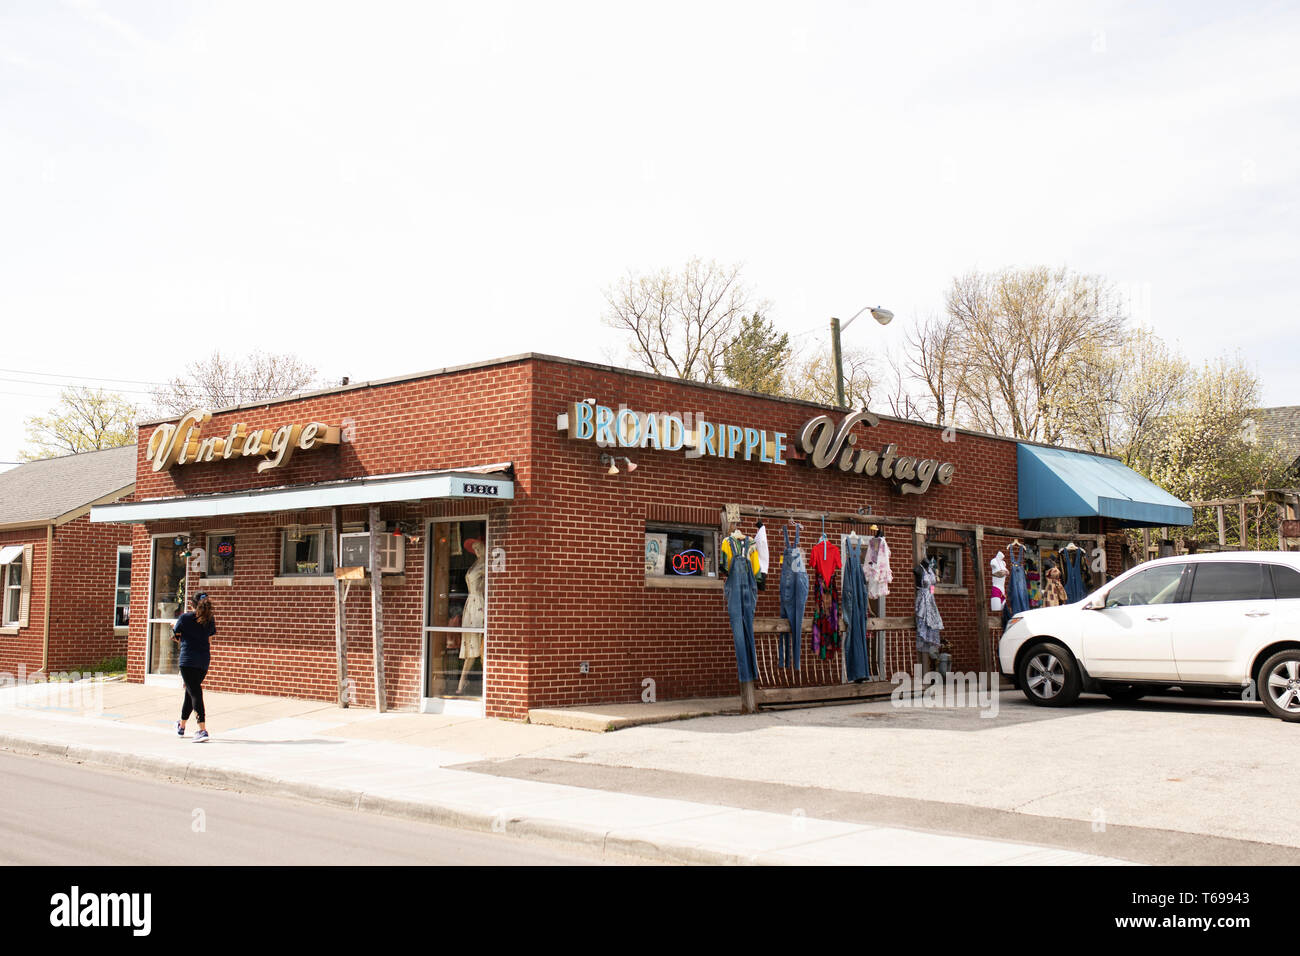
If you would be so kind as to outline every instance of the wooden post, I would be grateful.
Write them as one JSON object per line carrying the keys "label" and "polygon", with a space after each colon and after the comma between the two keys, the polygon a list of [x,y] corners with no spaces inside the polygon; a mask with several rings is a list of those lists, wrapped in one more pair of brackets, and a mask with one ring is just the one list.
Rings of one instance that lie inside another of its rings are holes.
{"label": "wooden post", "polygon": [[[336,577],[335,582],[336,630],[336,651],[339,706],[346,709],[349,705],[347,666],[347,653],[345,583]],[[342,508],[337,506],[332,509],[332,520],[334,544],[334,567],[338,568],[342,559],[341,546],[342,523],[341,518]]]}
{"label": "wooden post", "polygon": [[1218,532],[1218,542],[1221,547],[1226,547],[1226,533],[1225,510],[1223,504],[1216,506],[1216,512]]}
{"label": "wooden post", "polygon": [[[913,543],[914,567],[925,560],[926,554],[927,520],[918,516],[914,523],[914,538]],[[931,665],[927,655],[923,654],[918,648],[915,652],[915,658],[923,674],[931,671]]]}
{"label": "wooden post", "polygon": [[371,579],[372,627],[374,655],[374,671],[377,712],[386,713],[386,703],[383,648],[383,610],[381,577],[382,577],[378,545],[378,536],[380,524],[378,505],[371,505],[369,509],[369,560]]}
{"label": "wooden post", "polygon": [[1151,559],[1151,539],[1150,528],[1144,527],[1142,530],[1142,536],[1143,552],[1140,564]]}
{"label": "wooden post", "polygon": [[980,666],[982,671],[991,674],[998,669],[992,665],[996,653],[991,645],[988,615],[989,608],[986,592],[983,565],[983,527],[978,525],[971,536],[974,567],[974,584],[977,619],[977,628],[980,651]]}
{"label": "wooden post", "polygon": [[1247,507],[1244,499],[1238,503],[1240,533],[1241,551],[1250,550],[1248,537],[1247,512]]}

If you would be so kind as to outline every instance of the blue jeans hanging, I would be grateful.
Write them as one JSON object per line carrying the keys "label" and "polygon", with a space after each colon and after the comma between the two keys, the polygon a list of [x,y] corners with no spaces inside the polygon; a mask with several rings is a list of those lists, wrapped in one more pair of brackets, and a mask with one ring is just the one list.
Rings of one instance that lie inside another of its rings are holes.
{"label": "blue jeans hanging", "polygon": [[1024,551],[1022,547],[1017,554],[1015,548],[1008,548],[1009,555],[1010,573],[1006,605],[1007,617],[1018,614],[1031,608],[1024,566]]}
{"label": "blue jeans hanging", "polygon": [[1083,581],[1084,557],[1083,550],[1067,548],[1062,552],[1065,575],[1065,588],[1069,602],[1073,603],[1083,599],[1086,595],[1086,590]]}
{"label": "blue jeans hanging", "polygon": [[790,545],[787,529],[782,527],[784,547],[780,584],[781,617],[789,623],[789,633],[778,635],[778,666],[783,667],[793,666],[795,670],[800,670],[800,659],[802,628],[809,588],[809,583],[805,560],[799,545],[799,531],[796,527],[794,546]]}
{"label": "blue jeans hanging", "polygon": [[733,635],[738,669],[738,678],[741,683],[756,681],[757,676],[756,650],[753,627],[756,605],[757,588],[749,555],[754,548],[754,540],[729,538],[733,555],[725,567],[727,575],[724,587],[724,594]]}
{"label": "blue jeans hanging", "polygon": [[859,544],[854,537],[849,537],[846,548],[847,553],[842,570],[842,614],[846,624],[845,664],[848,681],[863,680],[871,675],[866,642],[866,631],[868,612],[868,598]]}

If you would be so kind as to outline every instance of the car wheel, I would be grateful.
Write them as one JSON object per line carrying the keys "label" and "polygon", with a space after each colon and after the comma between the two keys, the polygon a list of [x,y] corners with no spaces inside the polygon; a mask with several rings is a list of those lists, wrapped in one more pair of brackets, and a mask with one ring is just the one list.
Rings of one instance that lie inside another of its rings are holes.
{"label": "car wheel", "polygon": [[1295,722],[1300,721],[1300,649],[1288,649],[1275,654],[1266,661],[1261,669],[1258,684],[1259,696],[1270,713],[1284,721]]}
{"label": "car wheel", "polygon": [[1131,685],[1128,686],[1110,687],[1104,689],[1104,693],[1114,701],[1124,703],[1137,701],[1143,698],[1147,693],[1145,689]]}
{"label": "car wheel", "polygon": [[1022,658],[1018,673],[1020,686],[1030,702],[1040,706],[1068,706],[1076,701],[1082,688],[1077,666],[1070,652],[1059,644],[1045,643],[1031,647]]}

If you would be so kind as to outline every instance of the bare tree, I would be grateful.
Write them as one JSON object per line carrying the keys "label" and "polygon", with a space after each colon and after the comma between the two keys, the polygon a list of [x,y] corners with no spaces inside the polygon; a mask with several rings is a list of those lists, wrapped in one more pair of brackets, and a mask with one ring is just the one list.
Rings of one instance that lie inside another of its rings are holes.
{"label": "bare tree", "polygon": [[[795,358],[787,374],[784,395],[826,405],[836,405],[838,401],[836,392],[835,371],[832,351],[827,347],[815,345]],[[866,348],[844,348],[842,352],[845,402],[849,408],[868,408],[878,373],[873,355]]]}
{"label": "bare tree", "polygon": [[1058,443],[1064,435],[1073,401],[1069,390],[1078,387],[1080,362],[1094,362],[1122,344],[1125,320],[1118,297],[1103,279],[1059,269],[1039,267],[988,274],[973,272],[955,279],[947,295],[948,341],[957,360],[945,374],[944,399],[956,388],[962,415],[977,429],[1045,443]]}
{"label": "bare tree", "polygon": [[724,353],[740,329],[743,318],[756,312],[767,313],[768,303],[756,301],[740,279],[740,266],[725,266],[692,258],[679,274],[666,269],[650,275],[629,274],[616,285],[604,291],[608,306],[603,323],[628,335],[628,353],[635,364],[649,371],[700,382],[720,382],[723,378]]}
{"label": "bare tree", "polygon": [[216,350],[209,357],[189,363],[184,372],[153,392],[153,400],[157,414],[179,416],[197,407],[220,408],[252,402],[281,398],[315,387],[317,370],[291,354],[253,352],[242,358],[224,355]]}
{"label": "bare tree", "polygon": [[[959,345],[959,333],[957,323],[947,316],[930,315],[905,333],[906,350],[901,361],[890,360],[897,383],[896,392],[903,392],[903,379],[909,378],[924,387],[928,406],[917,410],[937,424],[954,424],[957,420],[965,386],[967,369]],[[915,405],[909,400],[903,406],[910,411]]]}

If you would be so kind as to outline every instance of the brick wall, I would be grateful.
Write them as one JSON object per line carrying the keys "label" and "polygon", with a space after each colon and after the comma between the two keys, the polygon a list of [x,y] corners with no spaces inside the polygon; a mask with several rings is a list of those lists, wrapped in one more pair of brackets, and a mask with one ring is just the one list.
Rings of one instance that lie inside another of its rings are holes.
{"label": "brick wall", "polygon": [[124,526],[89,522],[86,514],[56,528],[54,539],[54,570],[51,595],[50,671],[84,670],[109,658],[126,654],[127,638],[125,633],[117,633],[113,625],[118,545],[132,544],[131,528]]}
{"label": "brick wall", "polygon": [[[0,547],[12,545],[31,545],[33,566],[31,576],[28,628],[0,628],[0,672],[17,677],[21,666],[29,676],[42,667],[45,612],[44,594],[48,563],[46,527],[34,528],[0,532]],[[17,633],[6,633],[15,629]]]}
{"label": "brick wall", "polygon": [[[525,360],[217,415],[203,434],[224,435],[236,421],[260,428],[313,420],[353,423],[353,440],[341,446],[297,453],[288,467],[259,474],[249,459],[187,465],[156,474],[143,459],[150,428],[141,431],[139,497],[173,496],[509,461],[516,467],[514,502],[428,502],[384,508],[385,519],[424,520],[435,515],[487,513],[490,547],[504,549],[505,569],[488,572],[487,714],[519,718],[531,707],[640,700],[643,679],[653,678],[659,699],[736,693],[736,664],[721,590],[646,587],[643,570],[644,531],[647,520],[718,526],[721,507],[734,502],[771,509],[772,584],[759,598],[758,615],[778,615],[777,573],[782,509],[851,512],[1017,527],[1016,443],[890,420],[864,431],[857,447],[877,449],[892,441],[906,454],[956,463],[952,485],[933,484],[926,495],[901,495],[884,479],[811,468],[792,453],[798,428],[820,408],[564,362]],[[243,516],[219,521],[154,522],[136,527],[129,678],[144,676],[150,534],[236,529],[237,553],[233,587],[211,587],[219,628],[208,687],[334,700],[336,689],[333,587],[278,587],[274,582],[281,526],[329,522],[328,513]],[[586,397],[643,411],[703,413],[709,420],[785,432],[789,464],[782,466],[643,449],[621,450],[638,464],[636,472],[608,476],[595,443],[573,441],[555,429],[556,415]],[[385,660],[389,706],[413,707],[421,691],[423,658],[424,544],[407,549],[406,584],[385,588]],[[970,594],[937,596],[958,669],[978,668],[975,602],[970,556],[963,553],[963,576]],[[350,672],[360,706],[374,706],[369,591],[355,584],[348,608]],[[885,613],[910,616],[913,600],[911,527],[887,528],[895,579]],[[808,550],[821,531],[805,522],[802,544]],[[362,509],[346,509],[344,521],[363,520]],[[835,539],[851,526],[826,526]]]}
{"label": "brick wall", "polygon": [[[112,657],[126,653],[127,635],[115,633],[113,619],[118,545],[130,544],[133,536],[130,527],[91,523],[85,515],[54,528],[54,554],[50,598],[49,672],[83,670]],[[46,527],[0,533],[0,545],[29,544],[33,547],[34,570],[30,589],[29,626],[15,635],[0,633],[0,671],[16,675],[20,662],[30,675],[42,667],[46,602],[45,589],[47,561]]]}

